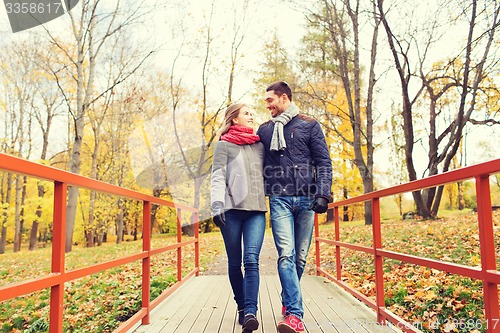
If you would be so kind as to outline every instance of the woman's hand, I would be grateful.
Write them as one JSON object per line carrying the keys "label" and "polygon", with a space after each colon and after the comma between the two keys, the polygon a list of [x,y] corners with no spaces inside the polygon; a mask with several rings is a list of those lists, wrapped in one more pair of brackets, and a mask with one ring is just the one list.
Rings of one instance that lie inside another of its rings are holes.
{"label": "woman's hand", "polygon": [[224,211],[224,207],[223,203],[219,201],[215,201],[212,205],[212,214],[214,223],[220,228],[221,227],[225,225],[226,220]]}

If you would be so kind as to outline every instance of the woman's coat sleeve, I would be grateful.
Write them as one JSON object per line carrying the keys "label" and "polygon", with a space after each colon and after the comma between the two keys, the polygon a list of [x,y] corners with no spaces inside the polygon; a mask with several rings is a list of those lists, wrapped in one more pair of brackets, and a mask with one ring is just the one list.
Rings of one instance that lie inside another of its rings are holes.
{"label": "woman's coat sleeve", "polygon": [[226,182],[227,153],[226,145],[220,142],[217,142],[215,148],[213,156],[212,170],[211,179],[211,204],[217,201],[219,201],[225,204]]}

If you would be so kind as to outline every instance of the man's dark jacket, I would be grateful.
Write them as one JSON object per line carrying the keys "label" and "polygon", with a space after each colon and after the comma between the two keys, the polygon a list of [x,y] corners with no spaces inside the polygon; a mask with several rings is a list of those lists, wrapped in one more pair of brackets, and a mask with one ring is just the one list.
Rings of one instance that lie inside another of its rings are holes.
{"label": "man's dark jacket", "polygon": [[271,120],[261,125],[257,132],[265,148],[264,173],[266,195],[306,196],[313,197],[323,197],[331,201],[332,169],[331,159],[324,135],[319,124],[314,118],[299,114],[284,126],[284,134],[287,148],[280,151],[270,151],[270,145],[275,124]]}

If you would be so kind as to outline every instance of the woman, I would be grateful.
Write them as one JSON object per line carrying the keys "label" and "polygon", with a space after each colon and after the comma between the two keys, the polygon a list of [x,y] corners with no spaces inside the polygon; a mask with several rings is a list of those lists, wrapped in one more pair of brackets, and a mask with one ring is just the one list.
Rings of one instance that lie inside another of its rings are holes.
{"label": "woman", "polygon": [[[242,333],[249,333],[258,328],[259,323],[256,317],[259,282],[259,256],[263,241],[265,228],[265,213],[267,209],[265,200],[263,178],[263,168],[264,148],[258,136],[253,131],[253,111],[244,104],[233,104],[227,108],[222,127],[219,132],[220,140],[217,144],[214,151],[211,180],[211,205],[214,222],[221,230],[228,259],[228,275],[238,310],[238,319],[243,328]],[[242,258],[244,267],[244,277],[241,270]]]}

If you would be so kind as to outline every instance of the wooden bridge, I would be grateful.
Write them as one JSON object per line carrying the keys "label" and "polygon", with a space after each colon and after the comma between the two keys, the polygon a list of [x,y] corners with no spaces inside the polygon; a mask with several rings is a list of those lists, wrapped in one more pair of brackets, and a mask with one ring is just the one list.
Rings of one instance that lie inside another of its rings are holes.
{"label": "wooden bridge", "polygon": [[[395,332],[394,325],[406,332],[423,332],[385,308],[383,260],[387,258],[454,274],[482,282],[486,333],[500,333],[500,323],[498,285],[500,281],[500,272],[497,268],[496,247],[494,239],[490,185],[489,176],[500,172],[500,158],[488,162],[456,170],[330,204],[328,208],[334,210],[335,238],[329,239],[320,237],[317,216],[315,220],[315,273],[329,279],[333,283],[325,283],[324,278],[317,276],[303,276],[302,284],[306,314],[304,320],[308,332]],[[50,273],[34,279],[0,287],[0,302],[41,290],[50,288],[50,333],[63,333],[64,289],[65,283],[109,269],[138,261],[142,263],[142,305],[139,311],[116,329],[113,333],[132,332],[224,332],[238,332],[242,329],[235,323],[236,311],[226,276],[200,276],[199,264],[198,213],[196,209],[64,171],[0,153],[0,170],[52,181],[54,185],[54,204],[52,248],[52,264]],[[474,179],[476,183],[478,237],[480,244],[480,266],[468,266],[411,255],[384,249],[382,243],[380,208],[380,198],[469,179]],[[142,234],[143,245],[140,252],[106,262],[66,271],[65,262],[66,197],[68,185],[136,200],[143,203]],[[372,246],[340,242],[339,207],[362,203],[368,201],[372,202]],[[342,280],[341,248],[373,254],[375,277],[375,299],[366,296]],[[260,289],[259,332],[276,332],[276,324],[280,321],[279,282],[276,275],[263,275]],[[167,251],[177,251],[177,282],[154,300],[150,300],[151,257]],[[152,204],[177,209],[177,243],[159,248],[151,248],[151,208]],[[328,244],[334,247],[335,273],[330,273],[321,267],[319,244]],[[193,239],[183,241],[181,233],[182,212],[192,212],[195,234]],[[194,270],[182,273],[183,248],[194,243]]]}
{"label": "wooden bridge", "polygon": [[[151,313],[151,324],[141,326],[131,331],[137,333],[234,333],[240,333],[242,329],[237,322],[237,313],[230,286],[227,276],[208,275],[195,277],[181,287]],[[392,325],[383,326],[378,323],[375,312],[336,285],[326,282],[325,278],[314,276],[304,276],[301,282],[305,314],[304,321],[306,332],[315,333],[354,332],[358,333],[387,332],[402,332]],[[279,294],[281,290],[278,275],[262,275],[259,296],[259,309],[257,314],[260,325],[256,333],[275,333],[277,323],[283,320],[281,313],[281,304]]]}
{"label": "wooden bridge", "polygon": [[[242,329],[237,320],[237,311],[227,274],[227,257],[223,253],[202,275],[193,278],[171,295],[151,313],[151,324],[139,326],[130,331],[136,333],[212,333],[216,332],[225,333],[240,333]],[[304,310],[304,321],[306,332],[312,333],[357,332],[393,332],[397,331],[393,325],[381,326],[377,321],[375,312],[327,279],[316,276],[305,275],[301,282]],[[276,332],[277,323],[282,321],[280,295],[281,289],[276,267],[277,253],[270,233],[266,233],[260,257],[260,265],[261,281],[259,291],[259,300],[257,316],[260,323],[259,329],[254,333]]]}

